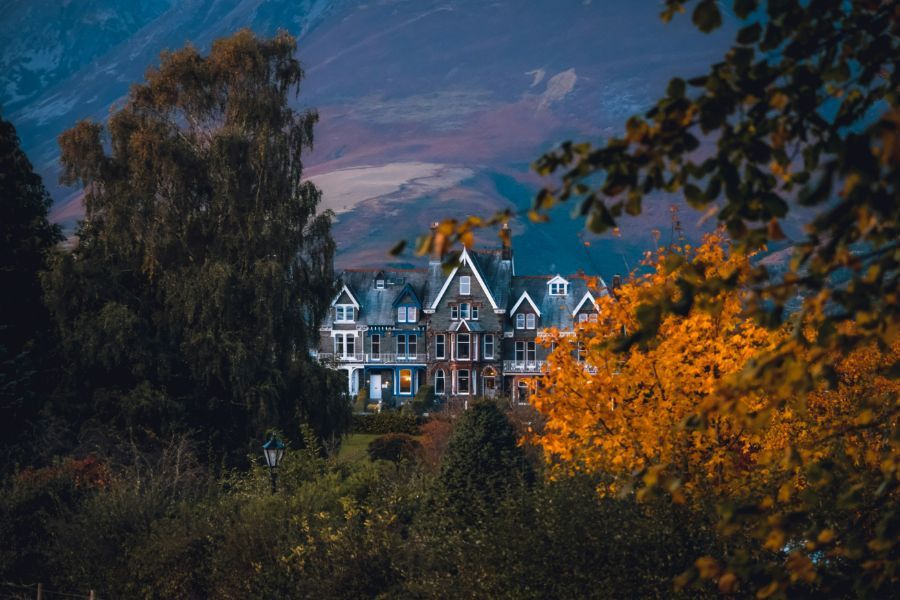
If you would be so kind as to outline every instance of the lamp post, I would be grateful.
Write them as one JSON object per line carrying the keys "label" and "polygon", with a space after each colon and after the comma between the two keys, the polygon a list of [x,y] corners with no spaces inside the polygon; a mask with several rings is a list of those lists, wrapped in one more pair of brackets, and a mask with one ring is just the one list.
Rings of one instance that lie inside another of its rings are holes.
{"label": "lamp post", "polygon": [[273,495],[276,491],[277,487],[276,481],[277,479],[277,467],[283,456],[285,444],[280,440],[276,438],[274,434],[270,434],[269,438],[262,446],[264,457],[270,473],[272,490]]}

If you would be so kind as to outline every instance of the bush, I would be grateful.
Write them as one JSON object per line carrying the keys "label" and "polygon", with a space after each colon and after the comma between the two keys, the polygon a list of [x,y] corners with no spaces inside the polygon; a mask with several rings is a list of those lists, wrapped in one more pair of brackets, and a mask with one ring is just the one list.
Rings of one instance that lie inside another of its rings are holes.
{"label": "bush", "polygon": [[385,434],[394,433],[402,433],[412,435],[419,435],[421,420],[414,415],[406,415],[393,411],[370,414],[356,414],[352,416],[351,433]]}
{"label": "bush", "polygon": [[416,439],[409,435],[400,433],[402,434],[388,434],[375,439],[368,445],[367,452],[371,460],[385,460],[393,462],[413,462],[421,456],[422,445]]}
{"label": "bush", "polygon": [[416,414],[419,415],[429,411],[434,405],[434,388],[430,385],[427,385],[420,387],[414,398],[406,405]]}
{"label": "bush", "polygon": [[368,390],[366,387],[361,387],[358,392],[355,402],[354,407],[355,411],[359,412],[363,412],[367,410],[369,397]]}

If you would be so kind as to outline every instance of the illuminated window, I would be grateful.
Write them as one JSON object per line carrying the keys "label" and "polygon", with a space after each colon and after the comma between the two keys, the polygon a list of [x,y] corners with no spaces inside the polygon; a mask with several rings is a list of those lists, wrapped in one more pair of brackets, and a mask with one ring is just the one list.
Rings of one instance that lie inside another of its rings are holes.
{"label": "illuminated window", "polygon": [[400,376],[399,380],[400,384],[400,389],[399,393],[404,394],[412,394],[412,371],[409,369],[400,369]]}

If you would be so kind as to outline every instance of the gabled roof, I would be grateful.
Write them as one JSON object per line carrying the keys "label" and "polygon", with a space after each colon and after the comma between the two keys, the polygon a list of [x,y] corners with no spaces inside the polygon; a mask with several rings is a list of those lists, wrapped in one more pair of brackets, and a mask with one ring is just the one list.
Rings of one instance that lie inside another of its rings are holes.
{"label": "gabled roof", "polygon": [[459,258],[458,263],[446,279],[440,290],[434,299],[430,304],[429,308],[434,311],[456,275],[460,266],[467,265],[472,271],[476,279],[490,302],[493,309],[497,310],[499,307],[489,287],[486,285],[485,280],[481,273],[476,261],[470,255],[467,249],[464,248]]}
{"label": "gabled roof", "polygon": [[547,283],[548,287],[550,284],[557,283],[563,283],[568,285],[569,281],[565,279],[558,274],[557,275],[548,281]]}
{"label": "gabled roof", "polygon": [[510,311],[510,315],[514,314],[523,301],[527,300],[537,315],[537,316],[541,316],[541,312],[538,308],[535,303],[530,296],[527,291],[523,291],[521,295],[515,304]]}
{"label": "gabled roof", "polygon": [[407,282],[397,295],[392,304],[393,308],[400,304],[402,299],[408,294],[414,299],[415,303],[418,307],[423,306],[418,296],[412,286]]}
{"label": "gabled roof", "polygon": [[594,298],[588,290],[584,295],[580,301],[576,306],[572,313],[573,317],[578,313],[585,302],[589,299],[592,303],[596,310],[596,302]]}
{"label": "gabled roof", "polygon": [[340,292],[336,296],[332,302],[330,306],[334,306],[344,293],[346,292],[350,299],[354,307],[359,311],[360,305],[358,301],[357,301],[355,297],[346,284],[344,284]]}
{"label": "gabled roof", "polygon": [[459,321],[452,324],[449,329],[450,331],[457,332],[464,330],[470,332],[478,332],[485,331],[481,324],[477,322],[470,323],[464,319]]}

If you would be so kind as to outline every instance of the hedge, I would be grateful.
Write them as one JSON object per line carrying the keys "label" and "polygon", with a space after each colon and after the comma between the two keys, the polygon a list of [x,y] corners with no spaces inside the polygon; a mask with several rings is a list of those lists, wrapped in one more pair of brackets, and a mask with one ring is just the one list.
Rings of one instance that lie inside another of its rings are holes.
{"label": "hedge", "polygon": [[423,419],[414,415],[407,415],[392,411],[371,414],[353,414],[350,429],[351,433],[385,434],[392,433],[400,433],[412,435],[418,435]]}

